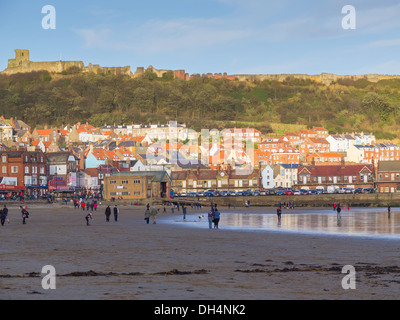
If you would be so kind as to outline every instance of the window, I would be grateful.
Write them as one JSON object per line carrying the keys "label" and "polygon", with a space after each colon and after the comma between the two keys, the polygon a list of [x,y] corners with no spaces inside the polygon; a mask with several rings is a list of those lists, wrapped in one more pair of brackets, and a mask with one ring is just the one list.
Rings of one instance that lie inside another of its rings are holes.
{"label": "window", "polygon": [[134,191],[134,195],[136,196],[140,196],[140,191]]}
{"label": "window", "polygon": [[44,174],[44,167],[40,167],[40,174]]}
{"label": "window", "polygon": [[25,174],[29,174],[29,167],[27,166],[25,166]]}
{"label": "window", "polygon": [[2,173],[5,174],[7,173],[7,167],[3,166],[2,169]]}
{"label": "window", "polygon": [[140,184],[141,182],[141,180],[134,180],[133,183],[136,184]]}
{"label": "window", "polygon": [[6,156],[2,156],[2,162],[5,163],[7,162],[7,157]]}
{"label": "window", "polygon": [[112,184],[116,184],[116,181],[114,180],[110,180],[109,183]]}
{"label": "window", "polygon": [[116,192],[110,192],[110,196],[116,196]]}
{"label": "window", "polygon": [[122,180],[122,184],[128,184],[128,180]]}
{"label": "window", "polygon": [[16,166],[12,166],[11,169],[11,173],[18,173],[18,167]]}

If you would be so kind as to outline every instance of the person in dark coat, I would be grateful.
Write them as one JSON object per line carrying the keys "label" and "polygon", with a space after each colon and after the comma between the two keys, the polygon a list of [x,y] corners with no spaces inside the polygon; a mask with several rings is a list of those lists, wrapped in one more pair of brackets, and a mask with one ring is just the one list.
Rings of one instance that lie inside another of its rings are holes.
{"label": "person in dark coat", "polygon": [[26,219],[29,218],[29,213],[26,209],[21,206],[20,206],[23,222],[23,224],[26,224]]}
{"label": "person in dark coat", "polygon": [[0,222],[3,227],[6,219],[6,216],[4,212],[4,210],[0,209]]}
{"label": "person in dark coat", "polygon": [[119,209],[118,208],[116,204],[113,210],[114,212],[114,219],[116,223],[118,220]]}
{"label": "person in dark coat", "polygon": [[109,222],[111,213],[111,210],[110,206],[107,206],[106,211],[105,209],[106,221]]}

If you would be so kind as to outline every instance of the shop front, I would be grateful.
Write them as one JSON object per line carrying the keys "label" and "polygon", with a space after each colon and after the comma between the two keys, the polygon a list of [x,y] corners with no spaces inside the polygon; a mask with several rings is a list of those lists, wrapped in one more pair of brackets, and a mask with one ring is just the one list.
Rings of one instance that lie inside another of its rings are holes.
{"label": "shop front", "polygon": [[24,186],[10,185],[1,184],[3,185],[0,185],[0,199],[3,200],[21,200],[24,196],[25,191],[26,193],[26,187]]}

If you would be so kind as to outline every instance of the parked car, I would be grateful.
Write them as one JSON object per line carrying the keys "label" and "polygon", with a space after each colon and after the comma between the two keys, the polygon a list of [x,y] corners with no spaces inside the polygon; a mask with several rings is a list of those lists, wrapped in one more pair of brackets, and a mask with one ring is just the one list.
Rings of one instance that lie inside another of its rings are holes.
{"label": "parked car", "polygon": [[181,192],[180,196],[182,197],[186,197],[187,195],[187,193],[185,192]]}
{"label": "parked car", "polygon": [[204,193],[206,193],[204,191],[200,191],[198,192],[197,193],[197,197],[204,197]]}
{"label": "parked car", "polygon": [[364,189],[362,188],[359,188],[355,189],[354,193],[359,194],[360,194],[364,193]]}
{"label": "parked car", "polygon": [[372,193],[375,191],[371,188],[365,188],[364,191],[364,193]]}
{"label": "parked car", "polygon": [[354,193],[354,189],[352,188],[344,188],[344,193],[347,194],[353,194]]}
{"label": "parked car", "polygon": [[309,194],[308,190],[302,189],[300,191],[301,196],[302,195],[308,195]]}
{"label": "parked car", "polygon": [[213,192],[213,196],[216,197],[220,196],[221,195],[220,191],[217,191],[217,190]]}
{"label": "parked car", "polygon": [[243,196],[243,192],[241,191],[239,191],[235,193],[237,194],[235,195],[239,196]]}
{"label": "parked car", "polygon": [[229,196],[229,192],[227,191],[222,191],[221,190],[220,195],[225,197],[228,196]]}
{"label": "parked car", "polygon": [[300,193],[301,195],[300,190],[294,190],[293,193],[293,195],[300,195]]}
{"label": "parked car", "polygon": [[196,197],[197,195],[197,193],[195,192],[191,192],[187,195],[190,197]]}
{"label": "parked car", "polygon": [[261,195],[260,191],[257,190],[253,192],[253,196],[260,196]]}
{"label": "parked car", "polygon": [[204,194],[205,197],[213,197],[214,196],[214,192],[210,191],[206,191]]}
{"label": "parked car", "polygon": [[270,189],[269,191],[268,189],[268,194],[271,195],[276,195],[276,190],[272,189]]}
{"label": "parked car", "polygon": [[245,190],[247,191],[243,191],[243,196],[252,196],[253,194],[251,190]]}
{"label": "parked car", "polygon": [[228,191],[228,195],[231,196],[236,196],[237,195],[236,191],[230,190],[232,191]]}

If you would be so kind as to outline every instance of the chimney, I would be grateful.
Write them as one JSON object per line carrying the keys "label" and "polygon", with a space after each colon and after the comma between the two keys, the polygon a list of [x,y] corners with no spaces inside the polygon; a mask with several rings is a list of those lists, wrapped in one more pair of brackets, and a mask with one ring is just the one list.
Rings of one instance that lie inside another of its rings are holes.
{"label": "chimney", "polygon": [[341,162],[341,167],[344,168],[345,166],[345,162],[344,157],[342,157]]}

